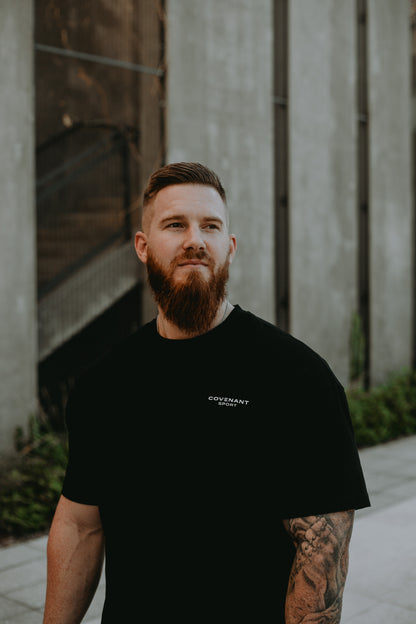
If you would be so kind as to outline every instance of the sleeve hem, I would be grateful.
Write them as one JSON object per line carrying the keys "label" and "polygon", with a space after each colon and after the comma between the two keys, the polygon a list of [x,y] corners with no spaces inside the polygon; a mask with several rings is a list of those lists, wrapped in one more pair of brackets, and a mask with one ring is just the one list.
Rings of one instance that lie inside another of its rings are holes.
{"label": "sleeve hem", "polygon": [[99,501],[92,497],[85,495],[74,493],[67,489],[68,488],[63,488],[62,495],[67,499],[73,502],[80,504],[88,505],[93,506],[99,506]]}
{"label": "sleeve hem", "polygon": [[366,501],[362,501],[359,503],[355,502],[351,502],[351,504],[346,503],[321,505],[317,505],[316,507],[300,508],[294,508],[280,511],[280,519],[298,518],[316,515],[322,515],[353,510],[355,511],[361,509],[371,507],[371,502],[367,499]]}

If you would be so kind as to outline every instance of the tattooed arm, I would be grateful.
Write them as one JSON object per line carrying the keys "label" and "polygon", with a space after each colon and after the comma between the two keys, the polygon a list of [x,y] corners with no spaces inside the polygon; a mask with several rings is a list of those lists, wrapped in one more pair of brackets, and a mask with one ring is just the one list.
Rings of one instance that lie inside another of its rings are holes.
{"label": "tattooed arm", "polygon": [[289,580],[286,602],[286,624],[339,624],[341,616],[342,599],[348,566],[348,548],[352,530],[354,515],[353,511],[342,512],[284,520],[284,524],[296,547],[296,552]]}

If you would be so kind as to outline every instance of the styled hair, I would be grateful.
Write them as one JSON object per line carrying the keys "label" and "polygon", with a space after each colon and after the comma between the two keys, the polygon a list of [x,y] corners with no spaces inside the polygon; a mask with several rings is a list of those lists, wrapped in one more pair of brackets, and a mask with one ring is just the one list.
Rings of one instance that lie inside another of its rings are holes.
{"label": "styled hair", "polygon": [[144,209],[160,190],[171,185],[184,184],[198,184],[213,187],[218,193],[226,205],[226,194],[221,182],[216,173],[200,163],[186,162],[179,162],[166,165],[156,171],[152,174],[144,191],[143,204]]}

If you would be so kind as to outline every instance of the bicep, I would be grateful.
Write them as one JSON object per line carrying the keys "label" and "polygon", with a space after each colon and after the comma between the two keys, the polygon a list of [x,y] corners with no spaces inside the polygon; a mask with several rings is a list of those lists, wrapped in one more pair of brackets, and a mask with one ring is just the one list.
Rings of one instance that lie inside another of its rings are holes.
{"label": "bicep", "polygon": [[55,513],[51,529],[52,534],[61,530],[73,530],[80,534],[92,534],[102,532],[102,526],[100,514],[98,506],[82,504],[72,501],[61,494]]}
{"label": "bicep", "polygon": [[80,504],[61,496],[55,514],[50,530],[47,549],[48,563],[48,571],[53,572],[68,570],[74,565],[74,569],[85,566],[85,562],[88,558],[93,567],[101,565],[104,551],[104,534],[98,507]]}
{"label": "bicep", "polygon": [[300,546],[307,550],[312,554],[318,545],[322,547],[331,543],[334,547],[341,547],[348,543],[351,535],[354,517],[354,511],[343,511],[283,520],[284,526],[292,539],[296,547]]}

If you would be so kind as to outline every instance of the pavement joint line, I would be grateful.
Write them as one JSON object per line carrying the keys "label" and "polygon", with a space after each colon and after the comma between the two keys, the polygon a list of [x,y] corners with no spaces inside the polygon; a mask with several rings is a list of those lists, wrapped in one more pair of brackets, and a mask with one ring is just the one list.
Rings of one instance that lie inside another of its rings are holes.
{"label": "pavement joint line", "polygon": [[[46,565],[45,568],[45,575],[43,576],[39,576],[35,579],[26,584],[20,584],[17,586],[10,589],[8,593],[4,594],[0,594],[4,597],[8,597],[9,599],[10,594],[16,591],[23,589],[25,590],[46,583]],[[15,568],[26,565],[25,563],[24,563],[19,566],[15,566]],[[7,569],[8,572],[11,569]]]}
{"label": "pavement joint line", "polygon": [[29,611],[42,611],[43,607],[40,608],[31,606],[27,602],[23,602],[14,598],[12,598],[8,593],[4,594],[0,593],[0,597],[2,598],[6,598],[8,601],[12,602],[16,605],[25,609]]}
{"label": "pavement joint line", "polygon": [[[416,612],[416,607],[409,607],[408,605],[404,606],[404,605],[396,601],[388,599],[377,598],[377,605],[394,606],[407,611],[411,613]],[[374,601],[375,600],[374,596],[360,590],[354,589],[354,595],[369,599]],[[353,617],[355,617],[358,615],[362,615],[374,608],[374,605],[365,607],[362,611],[355,613]]]}
{"label": "pavement joint line", "polygon": [[[0,575],[4,572],[8,572],[13,570],[24,565],[25,565],[39,561],[39,563],[43,563],[44,559],[44,557],[39,557],[39,556],[32,559],[26,559],[17,563],[11,564],[2,568],[0,568]],[[0,550],[1,552],[1,547]]]}

